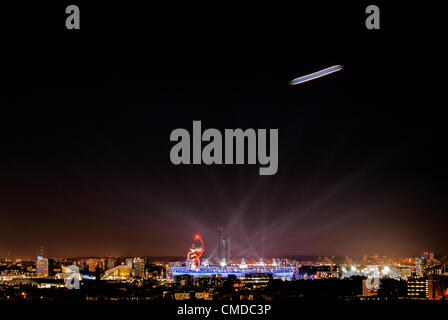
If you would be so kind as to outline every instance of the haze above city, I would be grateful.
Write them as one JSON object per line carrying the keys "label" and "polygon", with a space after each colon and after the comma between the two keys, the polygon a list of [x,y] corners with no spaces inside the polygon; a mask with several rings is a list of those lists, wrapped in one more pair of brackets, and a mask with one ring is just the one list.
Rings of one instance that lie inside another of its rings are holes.
{"label": "haze above city", "polygon": [[[5,87],[7,108],[2,115],[0,173],[0,215],[1,219],[0,256],[34,257],[40,246],[45,246],[48,256],[183,256],[191,245],[192,235],[197,232],[204,236],[206,256],[214,254],[217,244],[216,228],[223,227],[231,237],[233,256],[330,255],[338,256],[370,254],[415,256],[424,251],[448,254],[445,244],[446,208],[446,169],[444,112],[423,93],[428,84],[412,81],[419,76],[424,77],[426,68],[408,70],[412,57],[405,54],[410,47],[402,44],[387,53],[373,48],[367,52],[361,48],[308,49],[235,50],[186,50],[181,51],[144,49],[131,54],[124,49],[109,51],[102,49],[74,51],[69,58],[58,58],[58,51],[28,59],[28,64],[3,64],[2,68],[9,81]],[[279,130],[278,172],[271,176],[258,176],[258,165],[209,166],[205,165],[176,166],[171,163],[169,153],[173,144],[168,137],[176,127],[191,130],[192,120],[200,120],[204,128],[274,128]],[[343,71],[297,86],[289,86],[288,82],[298,76],[336,64],[344,65]],[[400,74],[400,81],[383,75],[391,68]],[[188,75],[188,81],[174,81],[178,75]]]}

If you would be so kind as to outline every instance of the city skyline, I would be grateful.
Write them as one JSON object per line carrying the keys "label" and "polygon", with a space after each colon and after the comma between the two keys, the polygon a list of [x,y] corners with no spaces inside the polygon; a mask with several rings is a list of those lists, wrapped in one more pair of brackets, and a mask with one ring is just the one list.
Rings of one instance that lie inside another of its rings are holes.
{"label": "city skyline", "polygon": [[1,31],[0,142],[0,303],[3,315],[24,318],[48,317],[117,318],[229,318],[286,319],[309,316],[320,318],[359,318],[364,315],[414,317],[422,310],[426,317],[445,313],[448,302],[448,174],[447,129],[448,109],[445,105],[445,31],[440,27],[442,10],[433,5],[371,2],[296,3],[292,6],[254,5],[246,12],[240,4],[219,3],[218,8],[191,3],[183,5],[122,2],[37,2],[2,5]]}
{"label": "city skyline", "polygon": [[[131,257],[99,257],[58,259],[44,258],[45,248],[41,247],[35,261],[0,259],[0,301],[69,301],[76,297],[77,301],[145,301],[152,300],[176,301],[183,300],[193,302],[204,300],[282,300],[296,303],[316,299],[320,301],[421,301],[444,301],[448,295],[448,256],[439,256],[433,252],[424,252],[421,257],[402,258],[389,258],[376,255],[359,258],[347,257],[340,259],[333,257],[288,257],[267,259],[253,258],[230,259],[230,242],[228,236],[220,226],[217,233],[220,245],[219,255],[213,259],[202,256],[205,244],[200,234],[193,235],[193,243],[185,257],[178,259]],[[75,296],[72,289],[80,290]]]}

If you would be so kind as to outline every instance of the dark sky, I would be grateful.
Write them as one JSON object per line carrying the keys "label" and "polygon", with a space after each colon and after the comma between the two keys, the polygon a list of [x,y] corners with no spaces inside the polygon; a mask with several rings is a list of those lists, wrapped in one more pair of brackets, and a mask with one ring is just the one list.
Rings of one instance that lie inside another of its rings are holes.
{"label": "dark sky", "polygon": [[[433,75],[441,54],[431,40],[403,28],[385,13],[384,28],[375,34],[363,29],[363,11],[358,9],[346,12],[360,16],[333,28],[296,28],[222,28],[211,37],[204,34],[195,37],[192,48],[185,48],[185,36],[170,38],[171,33],[158,34],[157,40],[141,36],[151,28],[122,29],[122,33],[97,40],[101,30],[87,17],[81,36],[59,42],[62,30],[36,41],[26,32],[20,46],[11,46],[1,59],[2,79],[0,141],[0,255],[33,256],[43,244],[49,256],[126,255],[185,255],[195,232],[202,233],[206,246],[206,255],[213,255],[217,242],[217,228],[222,225],[232,240],[232,255],[258,256],[295,254],[336,255],[384,254],[389,255],[416,255],[425,249],[448,255],[446,243],[447,214],[446,185],[446,110],[434,97],[440,86]],[[208,166],[173,166],[170,161],[170,132],[177,128],[191,129],[193,120],[201,120],[203,128],[279,128],[279,170],[275,176],[258,176],[258,165]],[[343,71],[297,86],[287,86],[290,79],[336,64],[344,65]]]}

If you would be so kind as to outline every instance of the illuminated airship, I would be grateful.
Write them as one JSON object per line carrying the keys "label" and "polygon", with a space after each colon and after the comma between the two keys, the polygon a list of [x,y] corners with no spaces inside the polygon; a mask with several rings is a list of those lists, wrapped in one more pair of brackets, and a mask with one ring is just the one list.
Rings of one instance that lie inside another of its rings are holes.
{"label": "illuminated airship", "polygon": [[342,70],[343,66],[341,65],[336,65],[307,75],[305,75],[294,79],[289,82],[289,85],[295,85],[319,78],[338,71]]}

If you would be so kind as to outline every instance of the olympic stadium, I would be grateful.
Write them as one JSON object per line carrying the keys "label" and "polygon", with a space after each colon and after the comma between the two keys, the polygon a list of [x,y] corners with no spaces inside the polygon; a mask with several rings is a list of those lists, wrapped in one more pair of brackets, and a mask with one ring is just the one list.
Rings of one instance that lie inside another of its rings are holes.
{"label": "olympic stadium", "polygon": [[205,267],[201,266],[202,267],[172,267],[171,270],[173,277],[183,275],[190,275],[196,278],[206,276],[212,277],[214,276],[227,277],[230,275],[234,275],[240,278],[244,278],[248,275],[253,274],[271,274],[273,278],[277,278],[285,280],[288,280],[293,278],[295,267],[278,267],[268,266],[264,267],[254,266],[248,266],[244,268],[239,266],[220,267],[220,266]]}
{"label": "olympic stadium", "polygon": [[202,277],[227,277],[231,275],[241,278],[245,278],[249,276],[260,274],[267,274],[277,279],[288,280],[293,279],[296,268],[293,266],[282,265],[281,261],[277,259],[273,259],[270,265],[264,263],[261,258],[256,264],[247,264],[243,258],[240,264],[236,264],[229,265],[229,253],[227,241],[227,235],[219,234],[220,246],[220,258],[224,257],[220,262],[219,266],[210,265],[208,259],[201,260],[201,257],[205,250],[204,243],[201,236],[197,233],[194,237],[194,242],[187,255],[187,260],[184,266],[171,266],[171,273],[173,277],[185,275],[189,275],[195,278]]}

